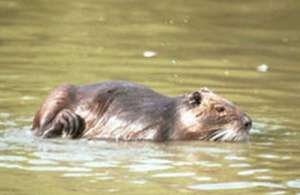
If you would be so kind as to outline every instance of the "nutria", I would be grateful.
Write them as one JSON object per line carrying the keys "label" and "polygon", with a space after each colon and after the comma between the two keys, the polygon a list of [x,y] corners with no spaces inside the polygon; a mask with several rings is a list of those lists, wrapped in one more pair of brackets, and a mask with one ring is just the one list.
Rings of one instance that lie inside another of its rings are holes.
{"label": "nutria", "polygon": [[54,89],[45,100],[35,115],[33,122],[32,130],[35,135],[47,138],[58,137],[77,138],[100,139],[132,141],[143,140],[159,141],[176,140],[200,140],[223,141],[246,141],[249,137],[249,131],[252,125],[251,119],[235,105],[226,99],[205,88],[186,94],[174,97],[164,96],[142,85],[132,83],[124,81],[110,81],[102,83],[82,86],[66,85],[62,85]]}

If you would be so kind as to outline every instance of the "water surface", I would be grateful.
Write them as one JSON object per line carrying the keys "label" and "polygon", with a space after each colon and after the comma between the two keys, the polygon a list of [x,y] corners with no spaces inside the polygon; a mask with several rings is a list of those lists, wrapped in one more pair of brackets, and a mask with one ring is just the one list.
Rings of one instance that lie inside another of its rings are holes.
{"label": "water surface", "polygon": [[[69,1],[47,0],[35,1],[5,0],[0,3],[0,194],[7,195],[63,194],[198,194],[206,193],[217,194],[300,194],[300,121],[300,75],[300,28],[299,24],[300,12],[300,2],[294,0],[280,1],[270,0],[246,2],[239,0],[233,2],[208,0],[195,1],[171,0],[164,1],[78,0]],[[50,89],[62,83],[86,84],[114,79],[127,80],[144,84],[166,95],[175,95],[188,92],[206,86],[235,102],[254,119],[251,142],[242,144],[198,142],[142,143],[119,143],[100,141],[52,139],[44,140],[33,137],[30,133],[31,120],[37,108]],[[261,65],[268,70],[257,69]]]}

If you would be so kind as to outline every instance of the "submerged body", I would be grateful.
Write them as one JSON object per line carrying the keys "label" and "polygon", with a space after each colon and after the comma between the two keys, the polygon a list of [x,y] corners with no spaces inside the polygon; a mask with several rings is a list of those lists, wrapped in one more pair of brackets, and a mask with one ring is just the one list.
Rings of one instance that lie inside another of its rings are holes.
{"label": "submerged body", "polygon": [[202,140],[225,141],[243,141],[248,140],[251,126],[251,119],[236,106],[229,101],[219,96],[207,89],[204,89],[180,96],[172,97],[162,95],[144,86],[124,81],[110,81],[102,83],[82,86],[64,85],[58,87],[51,92],[39,109],[34,118],[32,129],[35,135],[47,138],[60,137],[98,139],[121,140],[129,141],[142,140],[162,141],[171,140]]}

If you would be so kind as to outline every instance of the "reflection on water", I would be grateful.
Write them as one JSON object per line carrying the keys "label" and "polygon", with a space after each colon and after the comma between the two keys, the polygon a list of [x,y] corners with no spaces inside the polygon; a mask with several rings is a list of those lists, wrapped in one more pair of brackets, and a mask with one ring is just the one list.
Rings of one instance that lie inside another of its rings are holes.
{"label": "reflection on water", "polygon": [[278,188],[283,188],[283,186],[270,183],[266,182],[229,182],[225,183],[209,184],[202,184],[190,186],[190,188],[194,189],[203,190],[222,190],[239,189],[256,187],[262,186],[260,187]]}
{"label": "reflection on water", "polygon": [[[270,146],[258,141],[252,143],[238,144],[220,143],[216,144],[207,142],[184,142],[154,143],[148,142],[144,143],[138,142],[127,143],[123,142],[118,143],[92,140],[73,140],[57,139],[45,140],[31,136],[28,126],[27,128],[6,130],[1,132],[1,143],[0,170],[19,170],[20,174],[24,172],[30,172],[37,173],[51,182],[55,182],[55,177],[47,174],[54,173],[59,177],[83,182],[88,185],[95,184],[101,186],[103,181],[110,182],[109,188],[105,188],[101,191],[121,191],[131,185],[148,187],[153,186],[181,191],[186,193],[196,191],[222,191],[241,190],[250,192],[255,189],[259,189],[265,192],[284,192],[294,189],[300,188],[298,179],[287,179],[295,172],[293,163],[299,162],[299,158],[291,155],[281,148],[270,150]],[[281,175],[283,164],[286,174]],[[117,184],[119,188],[110,188]]]}
{"label": "reflection on water", "polygon": [[[193,1],[174,0],[170,1],[111,1],[107,0],[39,1],[33,0],[29,3],[21,0],[0,1],[0,194],[46,194],[142,194],[188,194],[214,192],[222,194],[300,194],[299,118],[300,70],[299,61],[300,35],[299,31],[300,3],[292,0],[282,1],[267,0],[261,1],[236,1],[232,3],[211,0]],[[29,130],[33,114],[48,91],[55,86],[62,83],[73,83],[78,84],[98,82],[110,79],[127,80],[142,83],[164,94],[173,95],[183,93],[206,86],[239,104],[254,120],[250,143],[242,144],[197,142],[141,143],[119,143],[100,141],[55,139],[45,140],[33,137]]]}

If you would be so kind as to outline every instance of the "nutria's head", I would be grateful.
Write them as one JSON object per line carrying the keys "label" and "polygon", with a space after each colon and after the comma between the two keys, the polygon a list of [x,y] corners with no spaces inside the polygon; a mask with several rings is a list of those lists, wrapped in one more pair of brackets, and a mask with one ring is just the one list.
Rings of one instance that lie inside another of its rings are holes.
{"label": "nutria's head", "polygon": [[249,132],[252,126],[252,122],[249,116],[244,113],[235,105],[233,103],[222,97],[205,88],[199,90],[185,96],[184,95],[182,107],[180,105],[179,118],[176,126],[181,130],[174,132],[174,137],[185,139],[197,139],[201,140],[233,142],[236,141],[245,141],[249,139]]}

